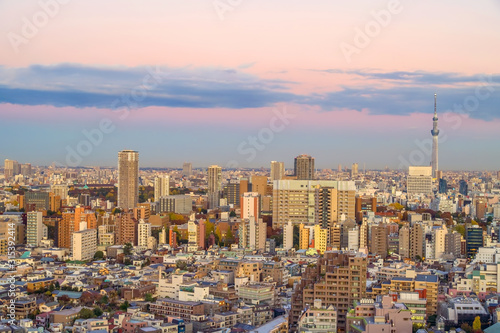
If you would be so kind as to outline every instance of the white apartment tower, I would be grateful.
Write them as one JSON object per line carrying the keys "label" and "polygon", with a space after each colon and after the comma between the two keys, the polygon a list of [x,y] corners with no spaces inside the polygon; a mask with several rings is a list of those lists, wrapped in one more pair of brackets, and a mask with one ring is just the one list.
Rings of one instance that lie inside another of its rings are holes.
{"label": "white apartment tower", "polygon": [[27,245],[35,247],[39,246],[41,241],[43,237],[43,216],[42,212],[27,212]]}
{"label": "white apartment tower", "polygon": [[168,196],[169,194],[170,181],[170,177],[167,175],[162,175],[155,177],[154,184],[154,201],[157,202],[159,201],[161,197]]}

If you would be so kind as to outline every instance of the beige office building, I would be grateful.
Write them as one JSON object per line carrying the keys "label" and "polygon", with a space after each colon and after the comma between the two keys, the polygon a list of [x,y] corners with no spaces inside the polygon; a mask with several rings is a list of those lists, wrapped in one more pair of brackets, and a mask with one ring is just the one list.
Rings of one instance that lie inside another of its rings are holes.
{"label": "beige office building", "polygon": [[271,168],[270,175],[271,181],[279,180],[283,179],[285,172],[284,162],[271,161]]}
{"label": "beige office building", "polygon": [[125,150],[118,153],[118,207],[126,209],[132,209],[136,207],[138,202],[138,188],[139,158],[139,154],[137,151]]}
{"label": "beige office building", "polygon": [[297,225],[303,223],[307,226],[311,226],[319,224],[326,228],[330,228],[341,219],[343,214],[346,218],[355,218],[355,186],[354,182],[348,181],[329,181],[325,180],[321,181],[295,180],[282,180],[273,182],[273,227],[280,228],[289,221]]}
{"label": "beige office building", "polygon": [[409,166],[409,174],[407,180],[407,194],[421,194],[428,195],[432,194],[432,167],[420,166]]}

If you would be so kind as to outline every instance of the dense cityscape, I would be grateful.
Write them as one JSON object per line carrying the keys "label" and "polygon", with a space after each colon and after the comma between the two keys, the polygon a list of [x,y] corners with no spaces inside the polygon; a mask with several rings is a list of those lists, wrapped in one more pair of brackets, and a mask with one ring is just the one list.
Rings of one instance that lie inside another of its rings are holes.
{"label": "dense cityscape", "polygon": [[500,69],[500,3],[496,0],[418,0],[298,1],[294,0],[118,1],[25,0],[0,2],[0,333],[500,333]]}
{"label": "dense cityscape", "polygon": [[119,151],[117,168],[36,166],[7,159],[4,164],[0,201],[1,300],[4,320],[14,332],[122,332],[126,333],[183,332],[421,332],[457,329],[491,332],[497,330],[500,311],[497,289],[499,282],[500,172],[444,172],[438,169],[438,116],[435,102],[433,125],[433,151],[430,166],[410,166],[408,170],[360,170],[358,163],[333,169],[316,170],[314,157],[303,155],[295,157],[293,170],[286,170],[283,162],[271,161],[269,169],[226,169],[216,165],[196,169],[187,161],[181,168],[141,169],[139,152],[130,150]]}

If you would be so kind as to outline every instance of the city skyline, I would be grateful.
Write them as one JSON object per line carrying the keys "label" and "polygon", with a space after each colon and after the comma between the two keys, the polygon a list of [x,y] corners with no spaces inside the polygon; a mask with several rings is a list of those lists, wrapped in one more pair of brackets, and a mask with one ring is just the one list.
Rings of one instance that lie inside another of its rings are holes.
{"label": "city skyline", "polygon": [[[333,168],[337,165],[366,164],[368,169],[406,169],[408,164],[427,165],[431,162],[431,149],[421,149],[432,142],[428,132],[433,112],[432,94],[439,94],[440,134],[440,165],[442,170],[495,170],[500,162],[495,146],[499,138],[500,70],[496,62],[499,23],[494,14],[500,12],[500,6],[493,1],[483,1],[481,6],[463,1],[435,3],[426,0],[417,5],[393,1],[365,1],[355,4],[334,4],[322,1],[312,6],[293,2],[268,4],[262,1],[246,2],[222,12],[211,4],[166,4],[159,2],[147,7],[134,4],[118,8],[113,1],[104,5],[90,0],[84,3],[61,4],[46,23],[30,35],[26,35],[31,17],[45,10],[37,4],[0,4],[11,15],[3,17],[0,26],[5,36],[0,42],[1,57],[0,68],[0,130],[4,139],[17,138],[0,152],[0,159],[10,158],[39,165],[112,166],[114,153],[124,149],[142,151],[141,165],[151,167],[177,166],[187,159],[197,166],[219,164],[223,166],[263,167],[273,160],[282,160],[290,168],[293,157],[303,154],[315,156],[318,168]],[[102,132],[75,163],[68,163],[68,156],[96,129]],[[251,149],[250,139],[262,133],[264,140],[257,149]],[[424,156],[415,163],[406,163],[414,151],[423,151]],[[264,132],[277,116],[280,121],[272,132]],[[426,25],[421,25],[422,14],[426,17]],[[92,27],[83,24],[92,18]],[[257,16],[260,24],[252,23]]]}

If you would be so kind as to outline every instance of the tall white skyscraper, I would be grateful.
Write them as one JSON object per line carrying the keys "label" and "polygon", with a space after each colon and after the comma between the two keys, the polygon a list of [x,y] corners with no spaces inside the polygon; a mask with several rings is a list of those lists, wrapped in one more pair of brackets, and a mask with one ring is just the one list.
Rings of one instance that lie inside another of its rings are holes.
{"label": "tall white skyscraper", "polygon": [[132,209],[136,207],[138,203],[138,188],[139,158],[139,154],[137,151],[125,150],[118,153],[118,207],[126,209]]}
{"label": "tall white skyscraper", "polygon": [[433,139],[432,160],[431,165],[432,163],[432,177],[436,178],[437,176],[437,172],[439,169],[439,162],[438,157],[439,159],[438,151],[439,147],[438,146],[439,141],[438,138],[439,132],[438,126],[437,105],[437,94],[435,94],[434,97],[434,109],[433,128],[431,132]]}
{"label": "tall white skyscraper", "polygon": [[42,212],[27,212],[27,245],[30,246],[35,246],[33,247],[39,246],[43,236],[43,219],[42,221],[43,216]]}
{"label": "tall white skyscraper", "polygon": [[284,162],[271,161],[271,168],[270,175],[271,181],[279,180],[283,179],[285,173]]}
{"label": "tall white skyscraper", "polygon": [[154,198],[155,202],[159,201],[161,197],[168,196],[169,192],[170,182],[169,183],[170,177],[167,175],[161,175],[156,177],[155,176],[154,187]]}

